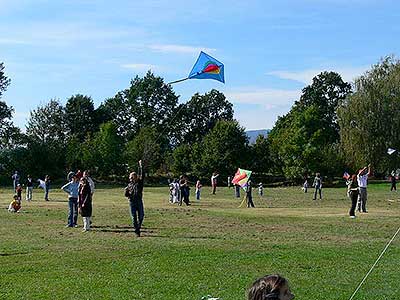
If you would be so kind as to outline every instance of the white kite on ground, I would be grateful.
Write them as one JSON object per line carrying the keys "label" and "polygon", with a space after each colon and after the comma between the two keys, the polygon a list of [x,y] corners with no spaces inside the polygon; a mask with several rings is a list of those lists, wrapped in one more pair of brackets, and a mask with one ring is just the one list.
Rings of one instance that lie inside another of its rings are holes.
{"label": "white kite on ground", "polygon": [[390,156],[391,155],[398,150],[390,148],[389,148],[388,148],[387,152]]}

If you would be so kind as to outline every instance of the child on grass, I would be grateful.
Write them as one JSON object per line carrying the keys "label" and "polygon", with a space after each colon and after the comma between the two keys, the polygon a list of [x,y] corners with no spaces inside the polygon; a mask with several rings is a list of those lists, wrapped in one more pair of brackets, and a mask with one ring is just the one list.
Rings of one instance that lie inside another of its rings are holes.
{"label": "child on grass", "polygon": [[255,281],[252,286],[249,290],[248,295],[248,300],[290,300],[294,298],[294,294],[291,293],[288,282],[287,280],[279,275],[267,275]]}
{"label": "child on grass", "polygon": [[200,200],[201,189],[202,187],[200,180],[197,180],[195,188],[196,198],[196,200]]}
{"label": "child on grass", "polygon": [[18,196],[16,195],[14,195],[13,200],[10,204],[8,208],[8,211],[11,212],[18,213],[21,208],[21,202],[22,201],[18,200]]}

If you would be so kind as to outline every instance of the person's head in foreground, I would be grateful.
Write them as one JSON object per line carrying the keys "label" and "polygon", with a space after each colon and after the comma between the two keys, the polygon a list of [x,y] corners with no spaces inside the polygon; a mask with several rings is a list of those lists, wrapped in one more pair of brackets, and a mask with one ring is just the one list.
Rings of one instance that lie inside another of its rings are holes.
{"label": "person's head in foreground", "polygon": [[250,288],[248,294],[248,300],[289,300],[294,299],[294,294],[291,293],[288,282],[287,280],[279,275],[268,275],[263,277],[256,280]]}
{"label": "person's head in foreground", "polygon": [[134,182],[138,181],[138,176],[136,172],[131,172],[129,176],[129,178],[130,182]]}

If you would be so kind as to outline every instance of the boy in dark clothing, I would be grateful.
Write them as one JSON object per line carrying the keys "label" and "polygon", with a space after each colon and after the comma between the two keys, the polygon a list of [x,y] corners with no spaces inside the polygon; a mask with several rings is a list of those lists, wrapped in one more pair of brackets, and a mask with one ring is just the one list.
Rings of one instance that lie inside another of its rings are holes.
{"label": "boy in dark clothing", "polygon": [[130,173],[129,178],[130,181],[128,185],[125,189],[125,197],[129,198],[130,207],[130,211],[132,219],[135,234],[139,237],[140,233],[141,226],[144,218],[144,210],[142,197],[143,195],[143,185],[144,179],[141,159],[139,162],[139,168],[138,173],[134,172]]}
{"label": "boy in dark clothing", "polygon": [[253,207],[253,208],[255,207],[252,199],[252,184],[250,180],[249,180],[246,187],[246,191],[247,205],[248,208]]}

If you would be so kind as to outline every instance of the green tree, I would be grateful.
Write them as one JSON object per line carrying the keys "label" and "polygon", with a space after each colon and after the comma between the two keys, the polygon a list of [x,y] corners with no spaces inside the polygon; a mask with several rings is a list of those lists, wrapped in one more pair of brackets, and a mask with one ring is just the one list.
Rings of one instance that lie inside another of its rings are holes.
{"label": "green tree", "polygon": [[398,168],[400,162],[396,156],[389,157],[386,152],[389,147],[397,149],[400,149],[400,61],[391,56],[383,59],[369,71],[355,80],[354,89],[354,93],[342,101],[338,109],[338,113],[340,129],[341,145],[344,152],[347,163],[355,168],[371,163],[375,170],[383,172],[389,169]]}
{"label": "green tree", "polygon": [[251,146],[252,162],[250,169],[255,172],[261,173],[265,173],[271,171],[272,165],[271,157],[270,152],[270,145],[269,141],[265,136],[261,135],[260,134],[257,138],[255,143]]}
{"label": "green tree", "polygon": [[69,98],[65,106],[65,122],[66,130],[68,135],[73,135],[79,139],[79,141],[83,141],[88,133],[92,133],[96,130],[95,125],[95,111],[93,101],[91,97],[78,94]]}
{"label": "green tree", "polygon": [[341,170],[336,166],[327,166],[324,162],[325,154],[329,152],[332,156],[332,149],[336,149],[336,159],[340,162],[340,155],[338,151],[339,135],[339,126],[337,120],[336,110],[339,102],[346,98],[351,92],[351,87],[349,83],[344,82],[339,74],[332,72],[323,72],[313,78],[313,83],[303,89],[300,100],[296,101],[289,113],[284,116],[279,118],[269,135],[272,151],[276,153],[281,165],[284,175],[289,178],[297,178],[301,176],[305,173],[314,172],[320,172],[326,175],[333,175]]}
{"label": "green tree", "polygon": [[171,169],[173,173],[177,176],[181,174],[186,174],[191,172],[192,170],[193,158],[194,160],[193,153],[193,148],[197,148],[187,144],[181,144],[173,150],[172,155]]}
{"label": "green tree", "polygon": [[165,159],[167,148],[168,150],[168,143],[166,139],[161,135],[152,127],[145,127],[140,129],[139,133],[130,141],[126,145],[125,157],[128,164],[129,170],[135,170],[137,166],[138,161],[142,160],[144,165],[149,172],[154,173],[159,170]]}
{"label": "green tree", "polygon": [[[0,100],[0,149],[8,149],[17,147],[18,145],[22,143],[22,135],[19,128],[15,127],[12,122],[12,115],[14,111],[13,107],[9,106],[4,102]],[[4,68],[5,68],[3,63],[0,63],[0,99],[3,94],[7,89],[10,83],[10,79],[5,75]]]}
{"label": "green tree", "polygon": [[194,155],[193,162],[193,167],[196,175],[201,176],[208,176],[216,171],[224,177],[224,178],[232,173],[240,166],[246,168],[250,164],[248,156],[249,151],[248,146],[248,139],[243,128],[239,124],[236,120],[230,121],[221,120],[217,122],[215,126],[211,130],[204,138],[202,143],[194,147],[193,151]]}
{"label": "green tree", "polygon": [[219,120],[233,120],[233,105],[226,98],[224,94],[214,89],[203,95],[196,93],[192,97],[187,103],[183,104],[177,108],[177,117],[174,125],[175,131],[178,135],[176,138],[178,143],[192,143],[201,141],[204,137],[215,125]]}
{"label": "green tree", "polygon": [[101,125],[100,130],[95,136],[94,143],[95,148],[91,150],[99,156],[91,161],[96,163],[97,170],[99,175],[105,177],[112,175],[120,174],[125,171],[122,166],[123,150],[123,141],[121,137],[117,134],[117,127],[113,122],[109,122]]}
{"label": "green tree", "polygon": [[62,105],[56,100],[51,100],[50,102],[32,111],[31,111],[26,130],[27,138],[27,146],[29,150],[31,170],[36,168],[43,175],[45,173],[53,176],[58,176],[64,172],[65,166],[65,147],[66,143],[64,109]]}
{"label": "green tree", "polygon": [[0,63],[0,98],[1,98],[3,93],[5,92],[11,81],[5,74],[4,69],[5,69],[4,64],[5,63]]}
{"label": "green tree", "polygon": [[100,109],[106,119],[111,119],[117,126],[118,133],[128,140],[131,140],[140,129],[144,127],[153,127],[159,132],[167,132],[168,134],[171,119],[175,110],[178,100],[170,85],[164,83],[163,79],[154,75],[149,71],[143,78],[135,77],[131,82],[131,86],[127,89],[118,93],[115,97],[106,100]]}

